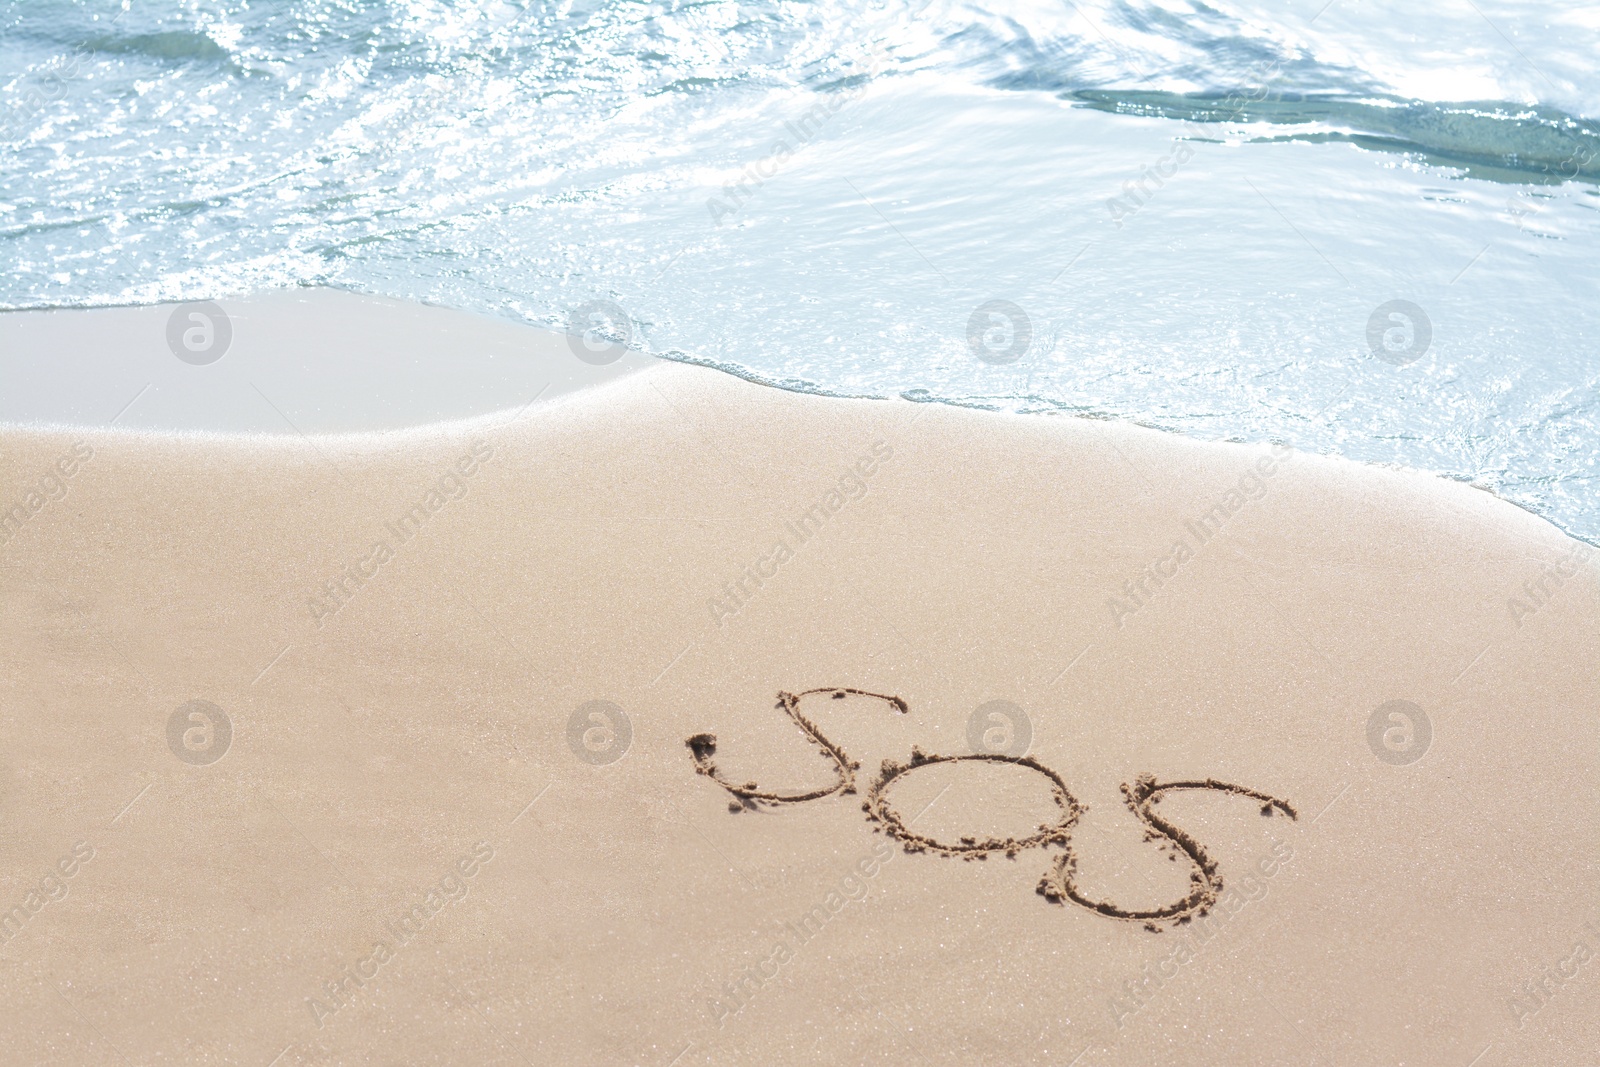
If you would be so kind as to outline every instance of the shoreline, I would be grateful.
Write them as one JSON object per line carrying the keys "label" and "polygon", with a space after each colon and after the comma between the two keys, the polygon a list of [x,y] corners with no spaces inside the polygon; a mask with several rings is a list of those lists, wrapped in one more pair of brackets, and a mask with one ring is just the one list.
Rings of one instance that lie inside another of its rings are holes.
{"label": "shoreline", "polygon": [[[442,366],[450,357],[444,348],[462,334],[489,347],[495,355],[522,357],[527,374],[549,384],[547,391],[522,403],[501,404],[488,395],[479,398],[494,406],[390,426],[303,430],[278,411],[264,430],[123,426],[69,419],[11,418],[0,408],[0,432],[78,433],[130,433],[138,436],[188,438],[211,442],[246,441],[253,447],[292,446],[297,439],[403,444],[411,440],[445,438],[515,420],[558,400],[662,363],[704,368],[745,382],[791,394],[840,400],[901,401],[985,412],[999,418],[1075,419],[1134,427],[1204,445],[1242,442],[1197,438],[1181,431],[1113,414],[1049,409],[1018,412],[959,397],[936,397],[920,389],[885,395],[833,392],[808,381],[774,378],[740,366],[676,351],[661,353],[626,352],[613,364],[587,365],[573,357],[567,335],[510,320],[425,302],[395,299],[325,286],[306,286],[284,290],[261,290],[219,298],[224,305],[257,309],[303,337],[338,321],[366,329],[397,314],[425,317],[432,336],[413,341],[412,358]],[[153,323],[185,305],[165,303],[49,308],[4,309],[0,315],[0,371],[7,356],[18,365],[49,358],[43,353],[90,339],[105,346],[127,346],[127,332],[152,333]],[[1300,454],[1468,486],[1540,519],[1573,539],[1600,549],[1600,540],[1589,540],[1494,488],[1447,471],[1301,451],[1297,444],[1274,436],[1254,443],[1288,447]],[[74,379],[61,378],[43,392],[68,392]],[[172,371],[170,355],[157,353],[152,362]],[[228,384],[240,391],[254,386],[241,378]],[[281,325],[270,343],[283,344]],[[317,383],[307,382],[303,393],[311,395]],[[97,319],[88,331],[86,315]]]}

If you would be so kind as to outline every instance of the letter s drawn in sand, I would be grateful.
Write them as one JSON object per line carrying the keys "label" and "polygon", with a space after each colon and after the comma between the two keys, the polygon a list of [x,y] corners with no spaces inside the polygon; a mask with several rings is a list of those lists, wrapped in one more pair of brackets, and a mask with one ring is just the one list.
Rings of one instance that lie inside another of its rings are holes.
{"label": "letter s drawn in sand", "polygon": [[818,727],[799,711],[800,699],[818,693],[831,693],[834,699],[842,699],[847,695],[859,695],[881,700],[903,715],[908,710],[904,701],[897,697],[876,694],[853,688],[824,687],[795,694],[780,691],[776,706],[799,728],[808,741],[821,749],[822,755],[834,762],[836,778],[834,785],[800,793],[784,794],[763,790],[753,781],[738,785],[721,778],[713,760],[717,743],[714,734],[705,733],[693,735],[685,742],[691,751],[698,773],[708,777],[738,799],[729,806],[734,811],[755,807],[758,801],[777,804],[809,801],[837,793],[854,793],[854,772],[859,769],[859,763],[851,761],[841,748],[826,738]]}

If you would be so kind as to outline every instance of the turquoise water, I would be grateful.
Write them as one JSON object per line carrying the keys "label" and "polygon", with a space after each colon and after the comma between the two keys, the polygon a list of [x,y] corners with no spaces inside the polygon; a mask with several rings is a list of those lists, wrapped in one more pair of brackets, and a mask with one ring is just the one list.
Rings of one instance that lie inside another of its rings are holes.
{"label": "turquoise water", "polygon": [[1600,535],[1594,468],[1600,451],[1600,69],[1600,10],[1534,2],[1436,4],[1415,12],[1367,3],[893,3],[117,3],[28,0],[0,5],[0,193],[1,307],[40,308],[214,298],[265,287],[325,285],[443,304],[565,330],[595,300],[621,309],[613,330],[638,348],[793,388],[1122,418],[1207,439],[1280,439],[1309,450],[1436,471],[1487,486],[1591,540]]}

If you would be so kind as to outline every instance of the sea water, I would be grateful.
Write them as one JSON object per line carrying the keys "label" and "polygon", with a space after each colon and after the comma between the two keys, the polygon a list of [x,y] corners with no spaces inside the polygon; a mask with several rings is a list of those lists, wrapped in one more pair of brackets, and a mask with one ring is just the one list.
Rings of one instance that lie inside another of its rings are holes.
{"label": "sea water", "polygon": [[1306,450],[1433,471],[1481,484],[1591,540],[1600,535],[1595,463],[1600,451],[1600,7],[1537,0],[1452,0],[1409,6],[1358,0],[1066,0],[999,5],[887,0],[499,3],[350,0],[17,0],[0,8],[0,308],[80,307],[216,298],[263,288],[320,285],[437,303],[558,329],[589,329],[664,357],[701,362],[786,388],[1125,419],[1206,439],[1282,441]]}

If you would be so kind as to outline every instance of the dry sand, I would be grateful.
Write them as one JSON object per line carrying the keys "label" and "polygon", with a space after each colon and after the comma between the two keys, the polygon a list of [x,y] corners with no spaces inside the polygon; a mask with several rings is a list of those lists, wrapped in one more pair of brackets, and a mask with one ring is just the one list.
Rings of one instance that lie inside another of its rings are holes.
{"label": "dry sand", "polygon": [[[0,504],[22,506],[0,545],[0,909],[0,1045],[5,1063],[118,1064],[1079,1064],[1593,1064],[1600,1045],[1600,684],[1595,671],[1600,584],[1582,549],[1541,520],[1468,486],[1260,447],[1206,445],[1119,424],[785,394],[692,366],[660,365],[525,412],[388,436],[255,439],[11,428],[0,433]],[[1174,789],[1146,809],[1175,830],[1150,840],[1120,791],[1146,774],[1164,783],[1222,781],[1260,794]],[[911,759],[972,754],[975,741],[1034,761]],[[1074,894],[1117,915],[1051,896],[1069,857]],[[747,797],[823,794],[786,804]]]}

